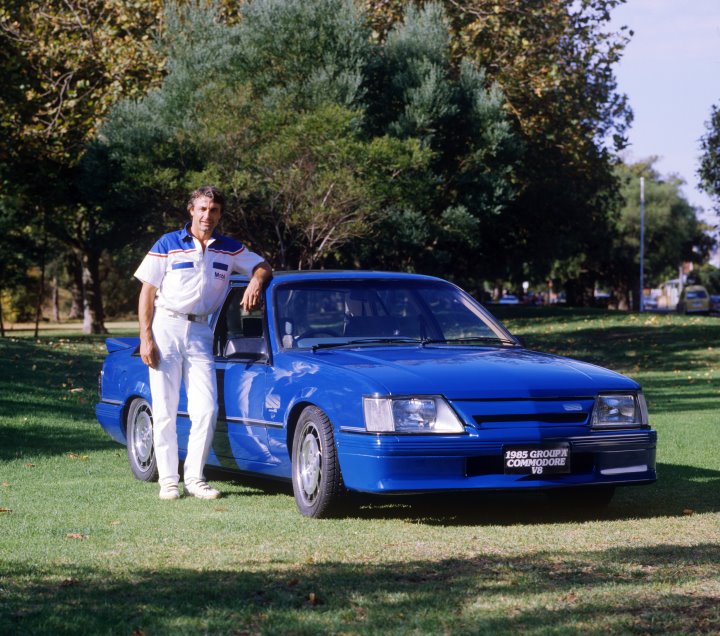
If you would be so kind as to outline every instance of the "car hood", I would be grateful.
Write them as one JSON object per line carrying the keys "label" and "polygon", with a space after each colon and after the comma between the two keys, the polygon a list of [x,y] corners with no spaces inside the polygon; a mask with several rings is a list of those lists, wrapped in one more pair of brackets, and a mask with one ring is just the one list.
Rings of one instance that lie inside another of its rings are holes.
{"label": "car hood", "polygon": [[382,384],[378,389],[392,395],[415,394],[441,394],[451,399],[579,397],[590,397],[601,391],[639,390],[639,385],[625,376],[595,365],[561,357],[518,348],[492,348],[433,346],[419,347],[370,347],[359,349],[327,349],[305,354],[316,362],[362,375],[374,384]]}

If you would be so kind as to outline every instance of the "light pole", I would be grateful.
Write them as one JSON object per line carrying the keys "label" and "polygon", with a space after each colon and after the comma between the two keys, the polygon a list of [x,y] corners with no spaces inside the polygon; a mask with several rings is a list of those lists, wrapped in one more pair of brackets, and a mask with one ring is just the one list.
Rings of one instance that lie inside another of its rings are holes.
{"label": "light pole", "polygon": [[640,268],[639,311],[644,313],[644,234],[645,230],[644,225],[644,177],[640,177]]}

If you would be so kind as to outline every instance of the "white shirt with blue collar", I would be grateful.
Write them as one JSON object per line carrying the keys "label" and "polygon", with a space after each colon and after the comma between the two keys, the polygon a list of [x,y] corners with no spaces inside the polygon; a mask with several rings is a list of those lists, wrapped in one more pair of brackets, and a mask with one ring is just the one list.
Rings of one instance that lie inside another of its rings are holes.
{"label": "white shirt with blue collar", "polygon": [[250,277],[254,268],[265,259],[245,248],[240,242],[214,232],[204,252],[200,241],[191,235],[188,223],[183,229],[163,235],[153,246],[145,257],[134,275],[139,280],[157,287],[156,306],[177,313],[207,315],[213,313],[223,301],[231,273],[240,273]]}

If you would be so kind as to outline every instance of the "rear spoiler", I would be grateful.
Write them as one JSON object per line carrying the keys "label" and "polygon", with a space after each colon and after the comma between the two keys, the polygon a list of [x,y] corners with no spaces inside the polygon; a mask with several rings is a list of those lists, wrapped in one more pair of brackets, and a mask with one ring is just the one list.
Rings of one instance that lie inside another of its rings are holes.
{"label": "rear spoiler", "polygon": [[140,343],[140,339],[137,337],[118,337],[116,338],[108,338],[105,342],[108,353],[112,353],[118,351],[131,348],[136,350]]}

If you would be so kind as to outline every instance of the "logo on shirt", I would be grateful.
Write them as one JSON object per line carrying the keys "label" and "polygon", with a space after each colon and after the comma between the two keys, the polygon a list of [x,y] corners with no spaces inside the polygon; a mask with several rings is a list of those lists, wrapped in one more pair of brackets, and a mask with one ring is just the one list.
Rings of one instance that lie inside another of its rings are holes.
{"label": "logo on shirt", "polygon": [[214,273],[214,277],[215,279],[224,280],[226,279],[226,275],[224,272],[216,271]]}

